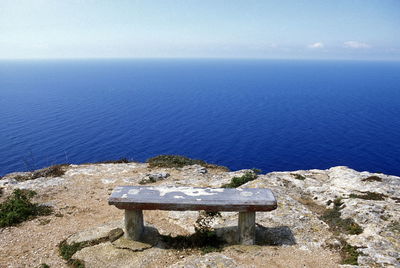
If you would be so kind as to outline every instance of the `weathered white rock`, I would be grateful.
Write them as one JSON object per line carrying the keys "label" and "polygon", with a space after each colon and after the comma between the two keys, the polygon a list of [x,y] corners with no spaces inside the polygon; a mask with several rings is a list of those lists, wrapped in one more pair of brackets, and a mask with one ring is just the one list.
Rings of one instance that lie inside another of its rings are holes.
{"label": "weathered white rock", "polygon": [[[344,167],[335,167],[327,170],[314,170],[291,172],[274,172],[259,177],[256,181],[250,182],[245,186],[258,187],[270,187],[278,196],[279,209],[269,214],[273,216],[280,212],[287,211],[287,207],[283,208],[285,204],[282,199],[292,198],[307,198],[320,205],[328,207],[327,202],[339,198],[343,198],[342,218],[351,218],[365,230],[360,235],[341,235],[351,245],[359,247],[364,256],[359,257],[359,264],[367,266],[400,266],[399,258],[400,246],[400,231],[389,227],[393,225],[399,225],[400,217],[399,197],[400,193],[400,177],[366,172],[360,172]],[[296,231],[302,228],[302,221],[285,218],[283,222],[289,223],[298,243],[305,243],[299,239],[302,235]],[[359,196],[368,195],[368,193],[381,194],[384,200],[367,200],[355,197]],[[318,219],[317,214],[310,212],[291,211],[297,219],[301,215]],[[377,176],[381,180],[367,179],[372,176]],[[296,178],[295,174],[301,174],[305,179]],[[301,204],[289,207],[299,209]],[[317,243],[324,243],[322,236]],[[311,234],[307,230],[305,234]]]}
{"label": "weathered white rock", "polygon": [[85,242],[89,242],[101,240],[107,240],[111,231],[118,228],[122,228],[123,226],[123,222],[124,221],[120,220],[119,221],[115,221],[97,226],[77,233],[71,236],[66,240],[67,244],[80,243]]}
{"label": "weathered white rock", "polygon": [[49,178],[43,177],[41,177],[36,179],[24,181],[18,181],[12,178],[7,178],[0,180],[0,187],[9,188],[29,189],[34,190],[50,187],[66,184],[67,183],[64,178],[60,177]]}
{"label": "weathered white rock", "polygon": [[228,257],[223,254],[219,253],[211,253],[213,254],[208,254],[204,256],[195,256],[189,257],[184,260],[169,266],[169,268],[208,268],[212,267],[225,268],[234,268],[238,267],[238,265],[233,259]]}
{"label": "weathered white rock", "polygon": [[156,182],[160,180],[162,180],[170,176],[170,174],[166,172],[159,172],[161,173],[148,174],[148,176],[151,181]]}
{"label": "weathered white rock", "polygon": [[[263,175],[240,187],[263,187],[272,189],[278,200],[278,208],[272,212],[256,213],[256,243],[260,246],[250,254],[243,250],[243,258],[260,258],[273,256],[270,250],[291,249],[299,255],[299,251],[310,252],[326,251],[330,248],[341,249],[343,240],[353,246],[359,247],[358,251],[364,254],[358,257],[358,264],[363,267],[400,267],[400,177],[366,172],[358,172],[346,167],[334,167],[326,170],[302,170],[290,172],[273,172]],[[67,243],[94,241],[102,241],[97,245],[85,248],[78,252],[73,256],[85,261],[86,267],[154,267],[154,263],[167,263],[165,267],[205,267],[219,264],[223,267],[240,267],[241,263],[225,247],[222,252],[203,255],[186,256],[178,262],[172,255],[177,251],[164,249],[157,242],[157,231],[163,234],[190,234],[194,232],[194,226],[199,212],[183,212],[165,211],[158,214],[155,211],[149,219],[156,229],[147,235],[147,239],[154,240],[153,247],[134,252],[128,249],[121,249],[106,241],[111,229],[122,227],[122,222],[108,225],[78,233],[68,238]],[[74,178],[78,184],[83,178],[101,186],[105,194],[113,185],[124,184],[136,185],[144,178],[149,178],[148,174],[158,174],[156,184],[170,186],[218,187],[229,182],[233,176],[242,176],[247,170],[228,172],[209,170],[205,173],[203,167],[195,165],[179,169],[149,169],[147,164],[136,163],[118,164],[72,165],[67,168],[65,175],[59,178],[40,178],[29,181],[18,181],[14,177],[22,174],[8,175],[0,181],[0,187],[4,187],[7,191],[17,188],[42,189],[56,185],[68,185]],[[332,200],[342,197],[341,217],[352,219],[363,228],[363,233],[356,235],[343,234],[337,235],[332,233],[328,225],[320,219],[320,209],[333,208]],[[237,243],[237,235],[238,213],[233,212],[227,213],[223,212],[210,223],[216,230],[218,235],[224,238],[229,245]],[[297,267],[293,261],[288,267]],[[247,267],[263,267],[258,264],[253,266]],[[368,200],[372,197],[380,200]]]}
{"label": "weathered white rock", "polygon": [[111,243],[118,249],[128,249],[135,252],[136,251],[142,251],[148,249],[152,247],[152,245],[138,241],[131,240],[124,237],[122,237]]}
{"label": "weathered white rock", "polygon": [[117,248],[109,242],[105,242],[91,247],[86,247],[74,254],[72,258],[81,260],[85,262],[85,267],[90,268],[97,268],[106,267],[119,268],[142,267],[158,267],[150,264],[155,263],[163,263],[165,258],[167,260],[169,251],[154,247],[143,251],[139,251],[135,252],[129,249],[121,249]]}

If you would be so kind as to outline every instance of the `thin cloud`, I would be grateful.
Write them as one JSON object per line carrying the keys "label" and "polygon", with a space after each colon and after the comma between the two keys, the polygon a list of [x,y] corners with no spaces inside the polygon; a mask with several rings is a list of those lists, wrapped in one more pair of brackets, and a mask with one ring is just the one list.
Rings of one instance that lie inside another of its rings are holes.
{"label": "thin cloud", "polygon": [[325,47],[323,46],[325,45],[321,42],[318,42],[308,45],[308,48],[316,49],[321,48]]}
{"label": "thin cloud", "polygon": [[344,47],[349,48],[359,49],[362,48],[370,48],[371,46],[369,44],[361,42],[355,41],[347,41],[343,43]]}

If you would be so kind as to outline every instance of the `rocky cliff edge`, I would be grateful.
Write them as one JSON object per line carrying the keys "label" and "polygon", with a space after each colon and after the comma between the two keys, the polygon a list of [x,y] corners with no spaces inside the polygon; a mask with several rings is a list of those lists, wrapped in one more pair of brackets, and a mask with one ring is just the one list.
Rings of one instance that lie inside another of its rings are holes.
{"label": "rocky cliff edge", "polygon": [[[276,194],[279,208],[271,212],[257,213],[257,246],[236,246],[237,213],[224,213],[210,220],[209,224],[224,242],[223,247],[217,249],[179,248],[166,245],[159,237],[189,236],[195,232],[194,225],[200,213],[193,211],[182,212],[168,211],[143,211],[147,229],[147,240],[142,243],[126,245],[122,238],[118,238],[121,234],[123,212],[107,204],[108,196],[116,185],[160,185],[216,187],[229,183],[233,177],[239,177],[251,170],[230,172],[218,167],[203,167],[199,165],[192,165],[179,168],[151,168],[145,163],[111,163],[107,164],[67,165],[62,167],[63,171],[58,177],[34,176],[30,173],[13,173],[1,178],[2,202],[15,188],[35,190],[38,194],[34,200],[52,207],[54,211],[51,215],[38,217],[15,226],[0,228],[0,267],[38,267],[45,264],[51,267],[66,267],[70,265],[91,267],[274,267],[400,267],[400,177],[376,173],[360,172],[341,166],[323,170],[302,170],[290,172],[272,172],[258,177],[239,187],[250,188],[257,187],[270,188]],[[73,250],[69,259],[79,261],[68,264],[60,255],[60,246],[81,245]]]}

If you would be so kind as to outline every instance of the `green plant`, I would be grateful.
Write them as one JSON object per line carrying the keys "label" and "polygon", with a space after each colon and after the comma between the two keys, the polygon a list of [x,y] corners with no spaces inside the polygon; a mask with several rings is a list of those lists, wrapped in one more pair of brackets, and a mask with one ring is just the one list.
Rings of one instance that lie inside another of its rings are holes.
{"label": "green plant", "polygon": [[30,201],[37,193],[33,191],[29,190],[25,190],[15,189],[11,195],[6,199],[6,201],[0,204],[0,227],[12,226],[34,217],[44,215],[48,215],[52,213],[52,208],[47,206],[43,206],[38,204],[33,203]]}
{"label": "green plant", "polygon": [[68,265],[74,268],[85,268],[85,265],[83,261],[78,259],[71,259],[68,263]]}
{"label": "green plant", "polygon": [[76,259],[72,259],[72,256],[78,251],[87,246],[89,246],[85,243],[74,243],[69,245],[64,239],[59,245],[59,252],[62,257],[62,258],[66,260],[68,265],[75,268],[84,268],[85,266],[83,261]]}
{"label": "green plant", "polygon": [[113,164],[124,163],[128,163],[133,162],[126,158],[122,158],[120,159],[113,160],[109,160],[103,161],[95,162],[95,164]]}
{"label": "green plant", "polygon": [[257,168],[253,168],[251,169],[254,173],[259,174],[263,171],[262,170]]}
{"label": "green plant", "polygon": [[176,168],[180,168],[188,165],[192,165],[197,164],[207,168],[220,168],[225,170],[229,170],[225,167],[210,164],[202,160],[191,159],[187,157],[183,156],[175,155],[160,155],[152,158],[150,158],[146,161],[149,163],[149,167],[159,167]]}
{"label": "green plant", "polygon": [[320,215],[320,219],[327,223],[333,233],[334,237],[338,239],[341,244],[340,253],[342,260],[342,264],[350,264],[357,265],[358,256],[362,254],[357,251],[358,247],[352,246],[347,243],[341,236],[342,233],[355,234],[359,234],[363,231],[361,227],[351,219],[342,219],[340,210],[343,208],[343,203],[342,198],[335,198],[337,199],[327,201],[327,206],[333,204],[333,209],[327,209],[323,206],[317,204],[313,201],[309,199],[300,199],[297,201],[307,206],[311,210],[316,213]]}
{"label": "green plant", "polygon": [[67,241],[62,241],[64,242],[60,243],[59,248],[60,255],[66,260],[70,260],[73,255],[78,251],[85,247],[84,244],[85,243],[74,243],[70,245],[65,242]]}
{"label": "green plant", "polygon": [[14,177],[13,178],[18,181],[23,181],[36,179],[42,177],[59,177],[64,175],[65,171],[64,167],[68,166],[65,164],[59,164],[61,165],[56,165],[45,168],[29,173],[23,175],[19,175]]}
{"label": "green plant", "polygon": [[344,242],[344,245],[341,250],[342,262],[342,264],[357,265],[358,265],[358,258],[361,254],[357,251],[358,247],[352,246],[347,243],[342,241],[343,244]]}
{"label": "green plant", "polygon": [[230,183],[222,185],[222,188],[236,188],[250,181],[257,179],[258,175],[259,174],[253,171],[249,171],[251,172],[247,172],[243,175],[239,177],[234,177],[232,178]]}
{"label": "green plant", "polygon": [[48,264],[44,263],[43,262],[40,266],[40,268],[50,268],[50,266]]}
{"label": "green plant", "polygon": [[220,217],[220,212],[201,212],[196,222],[195,227],[195,233],[191,235],[187,236],[180,235],[175,237],[165,235],[161,235],[161,238],[168,248],[180,249],[195,248],[200,249],[204,253],[208,253],[214,251],[220,251],[222,246],[224,242],[220,237],[218,237],[214,229],[210,225],[215,217]]}
{"label": "green plant", "polygon": [[351,198],[355,198],[367,200],[378,200],[380,201],[385,199],[386,195],[380,193],[370,192],[365,192],[365,193],[361,195],[355,194],[350,194],[349,197]]}
{"label": "green plant", "polygon": [[342,204],[342,199],[338,198],[333,201],[334,207],[331,209],[327,209],[320,218],[322,220],[327,223],[334,232],[339,233],[343,232],[349,234],[361,234],[363,231],[362,227],[357,224],[354,220],[350,218],[346,218],[346,219],[341,218],[341,211],[343,203]]}
{"label": "green plant", "polygon": [[367,182],[372,182],[374,181],[378,182],[382,182],[382,178],[377,176],[369,176],[371,177],[364,178],[360,181]]}
{"label": "green plant", "polygon": [[393,231],[394,232],[399,232],[400,234],[400,222],[398,221],[393,221],[395,222],[391,222],[388,226],[389,230]]}
{"label": "green plant", "polygon": [[304,180],[307,178],[300,174],[290,174],[292,175],[296,178],[295,179],[300,180]]}
{"label": "green plant", "polygon": [[103,237],[98,239],[85,242],[76,243],[68,244],[66,240],[64,240],[58,244],[58,248],[60,256],[67,261],[67,264],[72,267],[79,268],[84,268],[85,266],[84,262],[82,260],[76,259],[72,259],[72,256],[78,251],[86,247],[92,246],[109,241],[115,241],[110,239],[115,238],[115,235],[111,235],[111,237],[109,233],[109,237]]}

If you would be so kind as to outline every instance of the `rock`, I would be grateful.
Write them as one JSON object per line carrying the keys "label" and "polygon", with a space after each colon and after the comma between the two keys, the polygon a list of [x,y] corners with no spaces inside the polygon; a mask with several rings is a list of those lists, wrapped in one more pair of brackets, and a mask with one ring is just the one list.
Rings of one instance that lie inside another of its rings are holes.
{"label": "rock", "polygon": [[233,259],[228,257],[223,254],[219,253],[213,253],[203,256],[193,256],[189,257],[184,260],[169,266],[169,268],[207,268],[211,267],[224,268],[234,268],[238,267],[238,265]]}
{"label": "rock", "polygon": [[206,168],[201,166],[200,166],[196,168],[196,172],[200,173],[201,174],[206,174],[208,172]]}
{"label": "rock", "polygon": [[14,173],[10,173],[1,178],[0,177],[0,182],[4,180],[4,181],[8,180],[17,182],[19,181],[23,181],[31,179],[33,176],[33,172],[12,172]]}
{"label": "rock", "polygon": [[19,182],[18,182],[12,186],[15,188],[36,190],[51,187],[62,185],[66,183],[66,181],[64,178],[60,177],[49,178],[47,177],[41,177],[36,179]]}
{"label": "rock", "polygon": [[123,236],[124,232],[122,228],[115,228],[117,229],[113,229],[109,231],[108,236],[108,240],[111,242],[113,242],[122,236]]}
{"label": "rock", "polygon": [[170,176],[170,174],[165,172],[159,172],[161,173],[147,174],[147,177],[143,178],[139,183],[142,184],[153,183],[158,181],[163,180]]}
{"label": "rock", "polygon": [[[86,268],[99,268],[103,267],[112,268],[146,267],[156,267],[155,263],[163,264],[167,260],[171,258],[168,255],[169,251],[157,248],[151,248],[144,251],[138,251],[134,252],[130,250],[117,248],[109,242],[108,242],[89,247],[84,248],[73,255],[71,258],[83,260]],[[157,267],[164,267],[162,265]]]}
{"label": "rock", "polygon": [[55,208],[56,206],[57,205],[53,202],[47,202],[43,203],[40,203],[40,206],[49,207]]}
{"label": "rock", "polygon": [[149,174],[148,176],[150,179],[156,181],[164,179],[170,176],[170,174],[165,172],[159,172],[161,173]]}
{"label": "rock", "polygon": [[[57,186],[61,185],[66,184],[66,180],[62,177],[39,177],[35,178],[32,172],[15,172],[17,173],[12,173],[5,176],[0,180],[0,187],[7,188],[11,190],[16,189],[14,188],[25,189],[36,190],[44,188]],[[47,170],[46,168],[42,170]],[[37,173],[40,174],[42,173]]]}
{"label": "rock", "polygon": [[122,221],[114,221],[105,224],[79,232],[71,236],[66,240],[67,244],[79,243],[83,242],[104,241],[115,238],[115,236],[117,236],[119,231],[115,229],[119,229],[123,230],[120,228],[124,225]]}
{"label": "rock", "polygon": [[138,242],[140,241],[135,241],[122,237],[111,243],[117,248],[120,249],[128,249],[132,251],[142,251],[146,249],[148,249],[152,247],[152,245],[146,243]]}
{"label": "rock", "polygon": [[[257,213],[256,244],[263,246],[292,246],[297,245],[306,250],[312,248],[334,248],[339,251],[343,246],[342,241],[356,247],[360,248],[359,264],[367,266],[399,266],[400,241],[399,232],[396,227],[399,223],[400,208],[396,202],[400,191],[400,178],[386,175],[355,171],[346,167],[336,167],[326,170],[314,170],[290,172],[274,172],[264,175],[260,175],[257,179],[240,187],[260,187],[271,188],[277,197],[278,201],[278,209],[267,213]],[[363,233],[356,235],[343,234],[336,237],[331,231],[329,226],[319,218],[325,210],[333,207],[333,199],[342,198],[342,205],[340,206],[341,218],[345,219],[350,218],[362,227]],[[221,237],[229,244],[237,244],[237,212],[229,213],[223,212],[221,217],[210,222],[211,226],[216,229],[217,235]],[[166,219],[169,223],[188,233],[193,233],[198,213],[189,211],[185,212],[168,211]],[[229,267],[237,263],[228,261],[219,252],[210,259],[203,257],[187,257],[170,267],[205,267],[222,261],[221,267]],[[187,178],[178,181],[183,185],[197,186],[205,181],[189,175],[198,173],[203,174],[203,167],[196,165],[181,168]],[[146,177],[150,180],[165,179],[169,176],[154,173]],[[210,177],[209,185],[215,186],[215,182],[219,177]],[[241,171],[227,173],[228,177],[241,175]],[[378,197],[382,200],[368,200],[367,196]],[[164,233],[174,233],[164,229]]]}
{"label": "rock", "polygon": [[195,173],[206,174],[208,172],[207,168],[204,167],[200,165],[196,164],[195,165],[191,165],[183,167],[182,170],[185,171],[193,172],[194,171]]}
{"label": "rock", "polygon": [[[209,223],[226,242],[221,251],[203,255],[200,249],[168,249],[166,243],[160,240],[160,234],[173,236],[193,234],[199,212],[195,211],[144,211],[146,226],[141,242],[126,241],[123,237],[123,221],[115,221],[79,232],[67,238],[67,244],[82,242],[88,246],[75,253],[73,258],[82,259],[87,267],[260,267],[353,267],[348,265],[340,265],[340,251],[348,245],[353,246],[352,250],[359,252],[358,263],[361,267],[400,267],[400,177],[357,171],[342,166],[323,170],[303,170],[287,172],[271,172],[239,187],[271,188],[278,200],[278,208],[270,212],[256,212],[256,245],[248,247],[237,246],[238,212],[223,212]],[[58,207],[75,207],[73,215],[66,212],[63,218],[53,218],[41,232],[42,225],[26,224],[1,230],[7,237],[0,250],[7,266],[20,266],[21,258],[16,261],[14,255],[6,250],[16,244],[13,252],[20,252],[22,242],[29,235],[48,236],[64,230],[68,220],[74,221],[73,227],[60,236],[60,242],[73,231],[89,224],[120,218],[124,212],[107,206],[106,200],[114,186],[121,184],[137,185],[143,177],[145,183],[157,182],[162,185],[204,187],[218,187],[230,181],[232,177],[242,175],[249,170],[230,172],[194,165],[181,168],[149,168],[147,164],[135,163],[70,165],[62,177],[33,179],[28,181],[16,180],[24,174],[6,175],[0,182],[0,187],[7,191],[17,188],[40,189],[36,202],[54,204]],[[362,228],[362,232],[357,234],[336,231],[320,218],[327,210],[338,207],[340,220],[351,219]],[[23,257],[32,255],[22,266],[27,266],[30,260],[46,254],[56,262],[61,260],[53,247],[51,252],[29,253],[30,247],[36,246],[33,252],[41,251],[43,242],[37,242],[31,237],[32,243],[25,243]],[[61,267],[59,263],[50,266]],[[341,205],[337,206],[339,197]]]}
{"label": "rock", "polygon": [[[363,233],[356,235],[349,235],[343,234],[339,237],[351,245],[361,247],[360,251],[366,256],[359,256],[359,263],[368,266],[385,267],[389,265],[400,266],[399,258],[394,257],[400,250],[400,237],[399,232],[391,231],[391,224],[398,224],[400,220],[400,207],[395,203],[400,191],[400,177],[364,172],[358,172],[346,167],[336,167],[326,170],[312,170],[295,172],[307,178],[303,180],[297,179],[293,172],[274,172],[260,176],[257,180],[247,183],[244,187],[270,187],[278,197],[278,209],[267,215],[286,224],[293,232],[298,244],[310,243],[315,240],[322,246],[327,245],[332,245],[332,241],[329,237],[329,228],[317,225],[317,220],[324,224],[319,219],[319,215],[312,206],[316,205],[326,209],[333,206],[332,201],[338,198],[342,198],[341,215],[342,220],[348,218],[352,219],[363,228]],[[306,207],[300,203],[291,205],[293,197],[295,201],[303,199],[312,200]],[[285,213],[290,211],[297,218],[301,216],[307,216],[307,220],[298,220]],[[368,200],[369,195],[373,198],[382,197],[382,200]],[[313,239],[309,239],[298,231],[302,231]],[[326,236],[322,235],[323,228],[327,231]],[[320,237],[312,237],[318,233]]]}
{"label": "rock", "polygon": [[110,178],[105,178],[100,180],[103,182],[101,183],[106,184],[111,184],[116,182],[116,179]]}
{"label": "rock", "polygon": [[19,182],[15,179],[11,178],[4,178],[0,180],[0,187],[4,187],[4,188],[8,186],[17,184]]}

